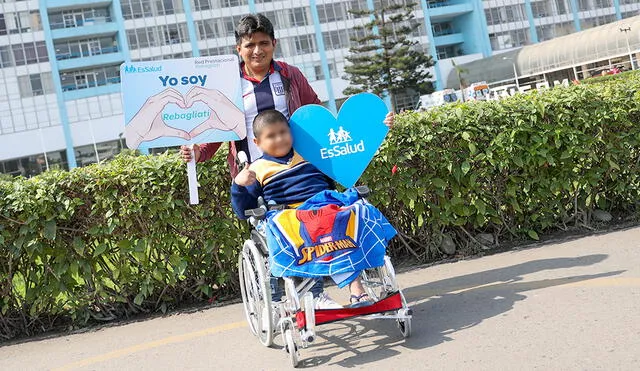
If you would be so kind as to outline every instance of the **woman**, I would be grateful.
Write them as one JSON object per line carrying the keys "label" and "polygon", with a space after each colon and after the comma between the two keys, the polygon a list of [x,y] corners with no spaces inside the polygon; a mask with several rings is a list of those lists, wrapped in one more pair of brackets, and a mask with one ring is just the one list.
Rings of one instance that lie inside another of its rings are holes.
{"label": "woman", "polygon": [[[242,17],[235,29],[236,49],[241,59],[240,68],[247,135],[245,139],[231,143],[228,160],[232,177],[236,176],[239,171],[236,160],[236,153],[243,150],[249,158],[249,163],[257,159],[263,154],[253,141],[252,123],[255,117],[261,112],[273,109],[280,111],[287,119],[299,108],[304,105],[321,103],[312,87],[299,69],[284,62],[272,60],[277,42],[272,23],[262,14],[252,14]],[[203,162],[211,158],[220,147],[222,143],[208,143],[193,146],[193,154],[197,162]],[[359,279],[350,286],[352,298],[367,299]],[[319,307],[329,308],[339,306],[325,294]],[[191,152],[187,146],[181,146],[181,157],[187,162],[191,160]],[[390,127],[393,123],[393,113],[389,112],[384,122]],[[272,290],[277,298],[277,288],[272,280]],[[323,285],[320,280],[317,285]]]}
{"label": "woman", "polygon": [[[228,159],[232,176],[236,177],[238,170],[235,159],[237,151],[244,151],[249,157],[250,162],[260,156],[261,152],[253,142],[253,134],[251,129],[253,120],[258,113],[270,109],[276,109],[284,114],[287,119],[300,107],[307,104],[317,104],[321,103],[312,87],[299,69],[284,62],[273,60],[273,55],[277,42],[271,22],[262,14],[244,16],[235,29],[236,49],[241,58],[240,68],[247,133],[247,138],[231,143]],[[201,145],[194,145],[193,152],[195,156],[196,162],[203,162],[213,157],[222,143],[209,143]],[[182,158],[186,161],[191,161],[191,151],[184,145],[181,149]],[[391,127],[394,118],[393,113],[389,112],[384,123]]]}

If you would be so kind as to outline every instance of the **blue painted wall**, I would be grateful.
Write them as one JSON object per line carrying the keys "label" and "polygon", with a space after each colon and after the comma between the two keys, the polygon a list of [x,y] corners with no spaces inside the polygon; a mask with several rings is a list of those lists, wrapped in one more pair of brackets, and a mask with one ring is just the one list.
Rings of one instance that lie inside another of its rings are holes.
{"label": "blue painted wall", "polygon": [[328,96],[328,105],[330,110],[335,114],[337,114],[337,110],[331,77],[322,34],[317,7],[316,0],[310,0],[310,8],[314,25],[314,30],[317,46],[319,53],[326,87]]}
{"label": "blue painted wall", "polygon": [[65,139],[67,162],[70,169],[77,167],[77,165],[70,126],[65,102],[63,98],[59,71],[55,57],[55,49],[53,43],[53,39],[50,28],[47,8],[48,4],[47,0],[39,0],[39,9],[43,28],[45,36],[45,41],[50,61],[53,83],[56,94],[56,96],[63,134]]}

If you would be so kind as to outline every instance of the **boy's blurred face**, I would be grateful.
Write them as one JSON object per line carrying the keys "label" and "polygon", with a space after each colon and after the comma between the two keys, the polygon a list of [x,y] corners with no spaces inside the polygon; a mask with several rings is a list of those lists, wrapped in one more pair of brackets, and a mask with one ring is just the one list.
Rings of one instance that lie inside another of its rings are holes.
{"label": "boy's blurred face", "polygon": [[289,126],[284,122],[280,122],[267,125],[263,127],[259,137],[254,139],[255,144],[265,153],[274,157],[282,157],[287,155],[291,151],[292,145],[292,138]]}

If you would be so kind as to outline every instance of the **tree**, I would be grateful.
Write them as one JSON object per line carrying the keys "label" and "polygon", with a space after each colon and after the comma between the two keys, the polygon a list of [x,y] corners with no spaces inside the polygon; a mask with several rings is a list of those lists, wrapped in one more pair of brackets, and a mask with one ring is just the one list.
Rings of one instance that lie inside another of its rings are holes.
{"label": "tree", "polygon": [[466,98],[465,100],[464,88],[466,88],[467,84],[466,80],[462,77],[463,74],[468,72],[469,71],[461,67],[456,64],[455,60],[452,59],[451,61],[459,82],[459,86],[462,97],[462,101],[465,102]]}
{"label": "tree", "polygon": [[346,77],[352,85],[342,92],[348,95],[366,91],[379,95],[386,91],[390,96],[394,112],[397,94],[410,90],[425,94],[433,91],[430,74],[428,68],[434,65],[432,57],[415,48],[419,42],[410,39],[415,30],[421,26],[419,22],[415,22],[413,12],[418,3],[396,4],[396,0],[384,0],[382,6],[372,11],[366,10],[349,10],[355,16],[369,16],[371,21],[361,26],[353,27],[357,36],[351,38],[352,46],[349,50],[350,54],[346,59],[351,63],[345,67]]}

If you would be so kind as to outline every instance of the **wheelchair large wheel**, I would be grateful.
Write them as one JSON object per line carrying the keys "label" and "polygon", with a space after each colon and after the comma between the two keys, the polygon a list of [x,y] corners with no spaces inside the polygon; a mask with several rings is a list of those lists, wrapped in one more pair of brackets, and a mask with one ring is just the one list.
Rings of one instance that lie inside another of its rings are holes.
{"label": "wheelchair large wheel", "polygon": [[266,271],[266,260],[253,241],[249,240],[244,243],[242,252],[239,258],[239,276],[244,310],[251,332],[258,337],[261,343],[266,346],[270,346],[273,341],[273,330],[274,326],[272,316],[271,292]]}

